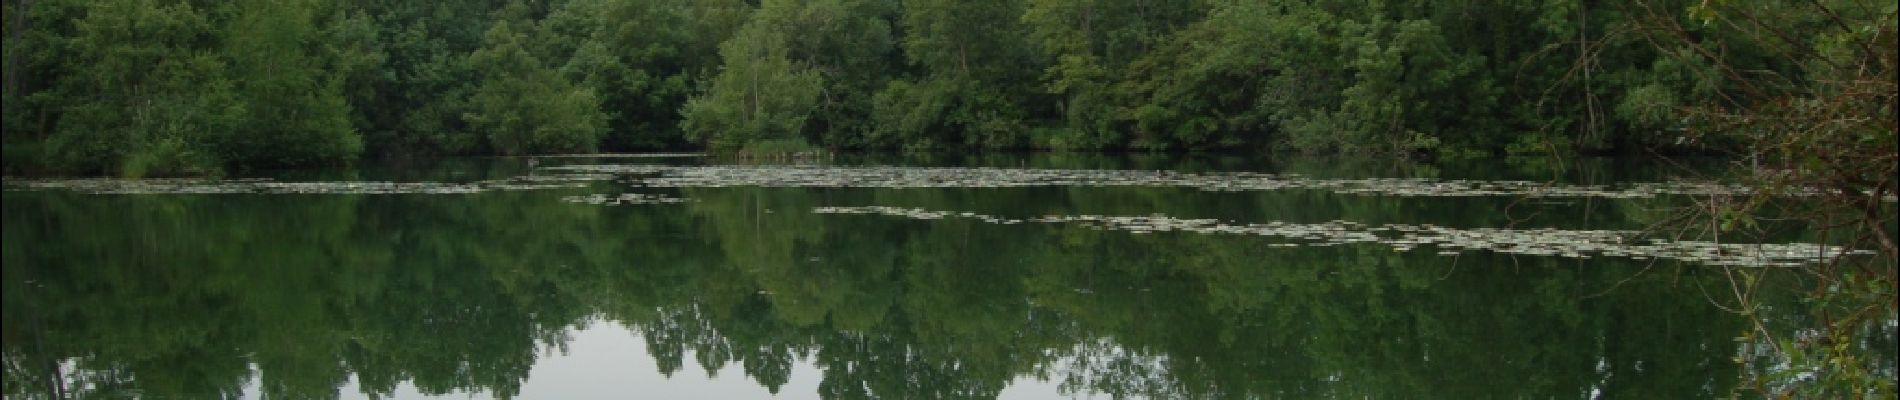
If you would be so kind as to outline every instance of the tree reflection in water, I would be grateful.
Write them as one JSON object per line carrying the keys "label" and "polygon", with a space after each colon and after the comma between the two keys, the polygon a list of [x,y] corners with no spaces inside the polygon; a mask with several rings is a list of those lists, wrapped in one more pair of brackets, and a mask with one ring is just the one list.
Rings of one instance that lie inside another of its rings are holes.
{"label": "tree reflection in water", "polygon": [[1641,228],[1652,206],[1614,200],[1593,204],[1590,213],[1548,213],[1530,220],[1498,214],[1511,199],[1398,199],[1308,191],[1242,194],[1147,188],[897,189],[789,189],[723,188],[665,192],[692,202],[610,207],[560,201],[583,190],[496,192],[465,195],[89,195],[58,192],[8,192],[4,202],[5,384],[7,397],[231,398],[252,386],[268,398],[335,398],[349,381],[368,395],[387,395],[405,383],[424,393],[518,394],[542,350],[565,346],[572,328],[597,320],[623,325],[641,336],[653,365],[668,377],[694,367],[713,373],[732,365],[774,394],[787,384],[796,364],[822,370],[817,395],[829,398],[992,398],[1017,378],[1050,379],[1068,392],[1168,398],[1344,397],[1566,398],[1624,394],[1676,398],[1723,397],[1737,378],[1734,338],[1744,321],[1715,307],[1701,290],[1728,284],[1714,270],[1630,261],[1393,252],[1382,246],[1276,248],[1257,238],[1181,233],[1138,235],[1067,225],[996,225],[967,220],[931,221],[813,214],[819,206],[889,205],[1019,216],[1092,213],[1260,219],[1434,222],[1472,227],[1530,224]]}

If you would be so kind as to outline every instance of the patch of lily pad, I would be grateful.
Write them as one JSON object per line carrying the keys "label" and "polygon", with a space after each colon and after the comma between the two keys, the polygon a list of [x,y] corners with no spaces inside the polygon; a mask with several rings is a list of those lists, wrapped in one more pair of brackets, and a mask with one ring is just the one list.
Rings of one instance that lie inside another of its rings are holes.
{"label": "patch of lily pad", "polygon": [[616,195],[596,194],[580,196],[572,196],[564,197],[563,201],[574,203],[611,206],[625,205],[674,204],[689,202],[689,199],[654,194],[632,193],[624,193]]}
{"label": "patch of lily pad", "polygon": [[702,158],[708,156],[704,153],[600,153],[592,154],[584,153],[582,154],[552,154],[528,156],[520,156],[520,157],[533,159],[542,158],[579,158],[602,159],[614,158],[633,159],[674,158]]}
{"label": "patch of lily pad", "polygon": [[584,188],[589,181],[606,180],[612,176],[603,174],[557,174],[553,175],[532,175],[503,179],[468,182],[412,182],[344,181],[290,182],[262,179],[112,179],[106,178],[43,180],[7,180],[7,190],[62,190],[95,194],[465,194],[495,191],[509,191]]}
{"label": "patch of lily pad", "polygon": [[1573,258],[1615,257],[1642,260],[1671,260],[1717,266],[1795,266],[1828,261],[1841,256],[1873,254],[1869,251],[1809,243],[1726,243],[1648,238],[1640,231],[1483,228],[1465,229],[1423,224],[1367,225],[1349,221],[1306,223],[1275,222],[1243,224],[1210,219],[1180,219],[1162,215],[1140,216],[1057,215],[1018,219],[971,213],[895,207],[871,206],[867,207],[819,207],[814,212],[824,214],[884,215],[923,220],[959,218],[998,224],[1051,223],[1060,224],[1079,224],[1090,228],[1141,234],[1177,232],[1263,236],[1287,241],[1268,245],[1275,247],[1328,246],[1363,243],[1382,244],[1402,252],[1429,248],[1440,256],[1455,256],[1467,251],[1484,251],[1519,255]]}
{"label": "patch of lily pad", "polygon": [[1421,178],[1317,179],[1297,175],[1244,172],[1195,173],[1149,170],[1025,169],[984,168],[782,166],[733,165],[711,166],[681,166],[625,164],[547,166],[548,171],[585,174],[615,174],[632,185],[667,188],[765,187],[778,188],[999,188],[1022,187],[1175,187],[1224,192],[1233,191],[1317,190],[1348,194],[1419,197],[1518,196],[1537,198],[1649,198],[1661,195],[1748,195],[1753,189],[1740,185],[1699,182],[1649,182],[1614,185],[1571,185],[1529,181],[1450,180]]}

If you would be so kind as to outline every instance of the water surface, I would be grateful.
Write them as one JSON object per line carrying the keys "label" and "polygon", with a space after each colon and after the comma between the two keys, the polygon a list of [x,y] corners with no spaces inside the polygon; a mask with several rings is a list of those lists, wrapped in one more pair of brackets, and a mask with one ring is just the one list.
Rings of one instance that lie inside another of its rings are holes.
{"label": "water surface", "polygon": [[[1601,162],[1555,167],[1538,162],[1423,166],[1330,160],[1185,159],[1160,157],[1001,156],[838,160],[796,168],[854,168],[929,184],[789,184],[728,178],[730,185],[658,180],[722,163],[698,158],[468,160],[341,171],[262,174],[269,181],[139,183],[138,190],[100,190],[124,182],[40,184],[13,180],[4,196],[5,381],[8,398],[82,397],[207,398],[489,398],[994,398],[1109,397],[1194,398],[1435,398],[1724,397],[1737,383],[1737,344],[1746,321],[1722,309],[1729,281],[1709,260],[1613,252],[1529,253],[1396,241],[1397,233],[1362,241],[1031,220],[1138,217],[1242,226],[1428,226],[1461,232],[1494,229],[1641,234],[1630,240],[1683,239],[1658,231],[1698,194],[1663,190],[1634,196],[1416,192],[1419,184],[1520,182],[1614,193],[1691,176],[1692,170]],[[988,167],[1015,176],[1051,171],[1127,171],[1112,176],[1253,176],[1307,182],[1285,187],[1059,181],[1017,185],[956,185],[879,167]],[[1365,180],[1407,178],[1409,190],[1344,190],[1316,183]],[[875,207],[905,212],[836,213]],[[1801,243],[1793,234],[1770,242]]]}

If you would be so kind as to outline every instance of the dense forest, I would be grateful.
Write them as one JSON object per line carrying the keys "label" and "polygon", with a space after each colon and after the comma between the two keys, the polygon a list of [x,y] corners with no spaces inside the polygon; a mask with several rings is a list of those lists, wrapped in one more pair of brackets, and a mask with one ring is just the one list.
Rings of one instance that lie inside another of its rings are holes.
{"label": "dense forest", "polygon": [[1697,134],[1700,127],[1723,125],[1693,110],[1733,110],[1778,103],[1843,74],[1885,74],[1884,114],[1891,117],[1894,4],[1862,1],[1752,2],[1665,0],[1655,2],[1338,0],[1287,1],[1021,0],[496,0],[444,2],[412,0],[13,0],[5,3],[5,170],[147,176],[348,163],[362,158],[699,149],[725,151],[1033,149],[1042,150],[1298,152],[1449,156],[1733,150],[1746,147],[1734,137]]}

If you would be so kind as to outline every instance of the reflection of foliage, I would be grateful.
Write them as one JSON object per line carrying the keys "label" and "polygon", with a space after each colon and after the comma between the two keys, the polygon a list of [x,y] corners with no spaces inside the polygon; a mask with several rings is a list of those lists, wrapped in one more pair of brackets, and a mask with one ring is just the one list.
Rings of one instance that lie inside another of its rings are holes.
{"label": "reflection of foliage", "polygon": [[[330,196],[280,203],[268,197],[117,197],[81,199],[48,193],[43,196],[8,196],[8,215],[44,216],[35,223],[8,222],[7,271],[8,299],[8,358],[79,357],[79,368],[135,383],[100,390],[135,390],[155,398],[196,398],[237,391],[250,373],[247,363],[257,364],[259,388],[270,394],[332,393],[352,370],[365,387],[385,393],[406,380],[427,392],[480,389],[511,394],[533,363],[535,343],[556,343],[566,325],[586,315],[569,291],[553,286],[560,275],[531,273],[546,262],[560,263],[583,226],[552,238],[529,226],[466,227],[455,221],[577,220],[579,209],[552,205],[538,208],[498,207],[486,209],[446,206],[441,213],[358,214],[363,211],[416,209],[417,198]],[[15,320],[45,325],[30,332]],[[520,243],[502,250],[483,244]],[[17,246],[39,246],[37,251],[20,250]],[[515,204],[501,198],[491,204]]]}
{"label": "reflection of foliage", "polygon": [[[66,390],[85,380],[91,395],[200,398],[234,394],[253,382],[271,397],[334,397],[338,385],[352,378],[370,393],[387,394],[406,381],[427,393],[482,391],[504,396],[518,392],[541,346],[561,346],[568,328],[598,318],[625,324],[641,334],[661,372],[671,374],[694,364],[711,374],[732,365],[774,392],[788,381],[794,365],[809,362],[824,371],[819,395],[840,398],[989,398],[1022,375],[1062,379],[1070,390],[1177,398],[1248,397],[1390,397],[1419,393],[1488,397],[1557,397],[1589,392],[1710,397],[1733,385],[1731,334],[1740,321],[1683,292],[1721,279],[1692,271],[1631,276],[1634,266],[1483,255],[1451,259],[1356,246],[1279,250],[1245,237],[1173,234],[1134,235],[1059,225],[1001,226],[961,220],[917,221],[811,214],[816,206],[882,204],[1016,215],[1159,212],[1186,217],[1432,222],[1473,227],[1514,223],[1496,212],[1507,200],[1406,200],[1306,192],[1240,194],[1171,189],[808,190],[708,188],[678,193],[694,202],[667,206],[602,207],[561,202],[561,192],[494,192],[463,196],[89,196],[50,192],[9,192],[5,206],[5,376],[8,396],[48,393],[55,373]],[[1586,219],[1534,216],[1527,223],[1611,228],[1640,223],[1613,201]]]}

